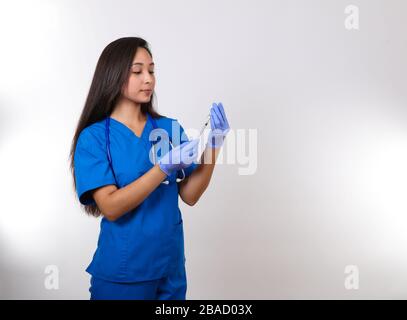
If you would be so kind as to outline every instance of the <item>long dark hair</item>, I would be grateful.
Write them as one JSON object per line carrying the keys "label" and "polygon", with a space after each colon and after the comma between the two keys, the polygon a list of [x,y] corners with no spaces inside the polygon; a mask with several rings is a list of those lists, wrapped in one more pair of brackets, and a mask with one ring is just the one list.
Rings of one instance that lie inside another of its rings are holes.
{"label": "long dark hair", "polygon": [[[101,54],[97,63],[93,78],[84,107],[80,116],[78,123],[72,142],[69,156],[70,168],[73,178],[73,186],[76,191],[76,183],[74,167],[74,155],[78,138],[82,130],[92,124],[102,120],[111,114],[118,100],[121,96],[123,86],[126,84],[131,71],[131,67],[133,60],[138,48],[145,48],[152,58],[151,50],[148,43],[144,39],[136,37],[125,37],[116,40],[107,45]],[[153,103],[155,99],[153,91],[150,101],[146,103],[141,103],[141,112],[145,115],[147,111],[153,118],[162,117],[159,113],[154,110]],[[97,217],[102,214],[96,204],[84,205],[85,212],[90,215]]]}

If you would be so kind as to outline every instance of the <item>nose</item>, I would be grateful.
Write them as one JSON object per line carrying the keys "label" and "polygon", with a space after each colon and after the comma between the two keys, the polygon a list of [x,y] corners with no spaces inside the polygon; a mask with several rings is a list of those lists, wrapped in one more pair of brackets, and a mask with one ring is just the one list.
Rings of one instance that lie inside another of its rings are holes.
{"label": "nose", "polygon": [[145,79],[146,83],[151,83],[153,78],[154,77],[150,74],[148,74],[148,77],[147,75]]}

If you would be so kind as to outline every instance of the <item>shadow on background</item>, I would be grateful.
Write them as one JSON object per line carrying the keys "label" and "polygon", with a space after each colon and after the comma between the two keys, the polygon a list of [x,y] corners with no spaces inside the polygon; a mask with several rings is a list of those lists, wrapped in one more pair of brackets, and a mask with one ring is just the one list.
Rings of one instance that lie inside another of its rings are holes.
{"label": "shadow on background", "polygon": [[5,239],[3,235],[0,230],[0,299],[8,299],[12,296],[13,288],[11,281],[13,278],[13,269],[9,263],[10,257],[6,249],[5,243]]}

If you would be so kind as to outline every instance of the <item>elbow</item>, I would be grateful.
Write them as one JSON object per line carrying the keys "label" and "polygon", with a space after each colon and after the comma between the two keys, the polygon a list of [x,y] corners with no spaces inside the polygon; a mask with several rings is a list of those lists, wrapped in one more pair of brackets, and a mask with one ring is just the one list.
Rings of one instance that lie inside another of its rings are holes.
{"label": "elbow", "polygon": [[103,215],[107,220],[111,222],[115,222],[117,219],[117,217],[110,214],[103,214]]}
{"label": "elbow", "polygon": [[107,213],[109,212],[102,212],[102,214],[107,220],[111,222],[115,222],[117,220],[117,216],[111,213],[112,212]]}
{"label": "elbow", "polygon": [[107,209],[105,208],[101,210],[101,212],[106,219],[111,222],[115,222],[120,216],[120,214],[119,213],[109,209]]}
{"label": "elbow", "polygon": [[184,201],[187,205],[192,206],[193,206],[198,202],[198,198],[193,198],[189,199],[185,199]]}
{"label": "elbow", "polygon": [[130,210],[123,207],[117,207],[116,205],[110,204],[101,209],[101,212],[106,219],[111,222],[114,222],[118,220]]}
{"label": "elbow", "polygon": [[202,194],[203,193],[189,194],[184,193],[180,195],[182,199],[187,205],[192,206],[194,206],[199,200]]}
{"label": "elbow", "polygon": [[103,215],[107,220],[111,222],[115,222],[118,220],[127,213],[129,212],[126,208],[120,207],[120,208],[109,206],[108,208],[104,208],[104,210],[101,210],[101,211]]}

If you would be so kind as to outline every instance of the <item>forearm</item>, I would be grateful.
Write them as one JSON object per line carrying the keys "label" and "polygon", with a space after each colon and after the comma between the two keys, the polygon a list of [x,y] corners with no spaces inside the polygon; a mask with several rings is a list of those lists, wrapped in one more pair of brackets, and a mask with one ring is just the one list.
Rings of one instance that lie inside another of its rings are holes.
{"label": "forearm", "polygon": [[211,179],[219,152],[220,152],[220,148],[212,148],[207,145],[200,159],[200,164],[187,179],[180,183],[180,188],[179,193],[181,197],[184,202],[190,205],[194,205],[196,203],[207,188]]}
{"label": "forearm", "polygon": [[124,214],[140,205],[148,196],[151,192],[155,190],[165,178],[166,174],[160,169],[158,164],[157,164],[142,176],[126,186],[122,188],[117,189],[108,196],[107,206],[108,216],[109,220],[115,220],[119,218]]}

